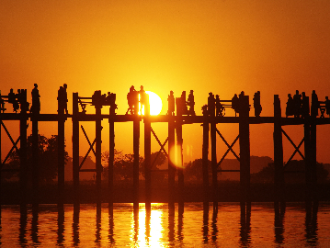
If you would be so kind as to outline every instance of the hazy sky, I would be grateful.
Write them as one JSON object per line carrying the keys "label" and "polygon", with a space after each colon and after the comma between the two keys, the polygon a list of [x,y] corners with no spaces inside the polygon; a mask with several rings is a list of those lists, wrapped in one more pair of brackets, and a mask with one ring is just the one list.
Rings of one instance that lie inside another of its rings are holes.
{"label": "hazy sky", "polygon": [[[321,99],[330,94],[329,84],[330,78],[330,1],[326,0],[286,0],[270,1],[266,0],[182,1],[54,1],[23,1],[1,0],[0,7],[0,80],[2,94],[7,94],[10,88],[27,88],[30,93],[34,83],[38,83],[41,96],[41,113],[57,113],[57,89],[64,83],[68,83],[69,112],[71,112],[71,104],[72,92],[79,92],[79,96],[91,96],[95,90],[109,91],[117,93],[118,113],[123,114],[127,111],[126,95],[131,85],[139,86],[144,85],[146,90],[154,91],[162,98],[165,105],[170,89],[178,96],[184,91],[195,90],[196,113],[201,115],[201,106],[207,103],[208,92],[219,94],[221,99],[230,99],[234,94],[243,91],[250,96],[251,105],[254,92],[261,90],[262,116],[269,116],[273,114],[273,94],[280,94],[284,113],[288,93],[294,93],[296,89],[303,91],[309,96],[314,88]],[[251,153],[255,155],[265,155],[272,156],[272,125],[251,127]],[[201,156],[201,129],[196,125],[185,129],[185,143],[197,156]],[[327,147],[325,135],[330,130],[321,126],[319,134],[323,146],[318,154],[318,158],[323,161],[327,160]],[[124,136],[119,134],[124,128],[131,129],[131,124],[118,127],[116,144],[118,149],[125,149]],[[229,139],[229,144],[237,136],[238,128],[224,126],[222,130]],[[71,143],[71,121],[67,121],[67,141]],[[41,133],[57,133],[56,124],[53,131],[44,131],[41,125]],[[102,149],[107,150],[107,142],[105,136]],[[302,138],[300,130],[296,143]],[[162,133],[162,139],[166,139],[166,133]],[[132,152],[131,143],[128,150]],[[94,137],[93,130],[90,135]]]}

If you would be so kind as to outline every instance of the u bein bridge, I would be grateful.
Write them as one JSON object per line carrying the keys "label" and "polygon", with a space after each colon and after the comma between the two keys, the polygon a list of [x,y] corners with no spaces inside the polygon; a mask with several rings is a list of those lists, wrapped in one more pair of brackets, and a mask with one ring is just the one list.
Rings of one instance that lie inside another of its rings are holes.
{"label": "u bein bridge", "polygon": [[[18,150],[20,161],[19,173],[20,187],[20,200],[21,204],[31,203],[36,204],[40,203],[39,194],[38,141],[38,122],[58,122],[58,204],[63,204],[65,199],[64,182],[64,139],[64,125],[68,118],[72,118],[73,176],[74,205],[80,205],[80,173],[91,172],[96,174],[96,202],[98,206],[105,201],[112,205],[115,193],[113,175],[115,143],[115,124],[122,122],[131,122],[133,130],[134,163],[133,168],[133,203],[139,205],[139,183],[140,122],[144,122],[145,195],[144,199],[146,206],[151,204],[151,165],[155,161],[151,161],[151,137],[155,137],[162,151],[168,156],[170,148],[177,146],[181,152],[178,166],[168,158],[168,204],[184,203],[184,181],[182,147],[182,131],[185,124],[200,123],[203,129],[202,144],[202,154],[203,168],[201,172],[203,179],[204,203],[213,202],[213,206],[217,206],[218,198],[217,194],[218,184],[217,176],[219,172],[236,172],[240,174],[240,200],[242,204],[251,202],[250,197],[250,125],[269,123],[274,124],[274,164],[275,168],[274,179],[274,202],[285,202],[284,195],[285,184],[284,175],[294,155],[298,152],[305,162],[306,188],[306,200],[317,201],[316,152],[316,125],[330,124],[330,118],[324,118],[326,102],[319,102],[316,95],[313,91],[310,114],[309,98],[303,94],[303,98],[297,107],[293,102],[289,103],[285,114],[293,117],[282,117],[279,95],[274,95],[274,117],[261,117],[260,92],[256,93],[254,97],[255,116],[249,116],[250,110],[249,96],[242,93],[230,100],[221,100],[210,93],[207,104],[202,107],[203,112],[201,116],[195,116],[193,91],[191,91],[187,102],[185,92],[180,97],[175,99],[172,91],[168,98],[168,110],[166,115],[151,116],[149,112],[149,103],[148,96],[143,89],[136,91],[131,88],[133,100],[128,97],[129,103],[129,111],[124,115],[116,115],[116,95],[112,93],[102,95],[100,91],[95,91],[94,96],[85,97],[73,92],[72,113],[67,112],[67,103],[66,84],[58,90],[58,114],[40,114],[40,107],[38,85],[32,91],[32,103],[30,109],[27,100],[27,90],[19,90],[18,94],[14,94],[12,89],[8,95],[0,95],[1,104],[0,123],[1,121],[0,136],[1,141],[1,130],[5,131],[12,143],[12,147],[5,159],[1,161],[1,173],[12,169],[2,169],[13,150]],[[82,128],[90,146],[85,158],[92,151],[96,158],[96,169],[84,169],[83,162],[79,164],[79,122],[95,122],[95,140],[91,142]],[[108,120],[109,126],[109,161],[107,199],[101,199],[101,175],[103,168],[101,164],[101,122],[104,118]],[[32,122],[32,199],[27,199],[27,126],[28,121]],[[217,128],[218,123],[235,123],[239,125],[239,131],[235,140],[230,145]],[[297,146],[281,127],[287,125],[303,125],[304,133],[302,141]],[[240,163],[240,170],[219,170],[222,160],[231,151]],[[165,122],[168,127],[168,136],[164,144],[160,141],[152,128],[152,123]],[[5,125],[5,121],[19,121],[20,135],[18,139],[14,141]],[[295,150],[288,162],[284,163],[283,158],[283,134],[291,143]],[[225,143],[228,149],[218,162],[216,148],[218,138]],[[225,108],[235,108],[235,116],[224,116]],[[94,105],[95,109],[94,115],[86,112],[86,104]],[[13,104],[14,113],[5,113],[7,103]],[[101,108],[109,105],[109,114],[101,114]],[[231,148],[239,141],[239,156]],[[212,171],[208,172],[209,154],[209,149],[211,154]],[[144,108],[144,116],[137,113],[139,108]],[[299,150],[304,143],[304,152]],[[209,174],[212,174],[212,179],[209,183]]]}

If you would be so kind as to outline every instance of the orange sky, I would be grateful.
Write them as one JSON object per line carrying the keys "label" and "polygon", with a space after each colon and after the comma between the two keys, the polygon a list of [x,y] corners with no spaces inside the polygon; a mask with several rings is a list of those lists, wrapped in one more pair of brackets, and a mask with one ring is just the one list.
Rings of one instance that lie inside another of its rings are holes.
{"label": "orange sky", "polygon": [[[230,99],[234,94],[244,90],[250,97],[252,105],[253,92],[260,91],[263,108],[262,116],[270,116],[273,112],[273,94],[280,94],[284,111],[287,93],[294,93],[296,89],[304,91],[309,95],[314,88],[321,99],[330,94],[328,87],[330,79],[330,1],[325,0],[315,1],[286,0],[272,1],[255,0],[247,1],[119,1],[18,1],[2,0],[0,6],[0,81],[2,94],[7,94],[10,88],[26,88],[31,91],[34,83],[38,83],[41,96],[41,113],[57,113],[57,89],[64,83],[68,83],[69,109],[71,113],[71,104],[72,92],[78,92],[82,96],[91,96],[95,90],[109,91],[117,93],[118,114],[123,114],[127,111],[126,95],[131,85],[138,87],[143,84],[146,90],[155,91],[165,103],[170,90],[175,91],[175,96],[179,96],[183,90],[195,90],[196,114],[201,115],[201,106],[207,102],[208,91],[219,95],[223,99]],[[272,156],[272,124],[251,127],[251,154]],[[189,146],[193,156],[201,157],[201,129],[198,124],[184,127],[184,145]],[[116,148],[132,153],[132,144],[127,144],[127,134],[131,134],[131,124],[118,124],[116,128]],[[322,162],[328,162],[326,136],[330,129],[326,127],[319,127],[319,144],[318,159]],[[228,125],[218,125],[230,144],[236,136],[239,128]],[[42,124],[39,132],[48,135],[56,133],[56,125]],[[71,149],[71,119],[66,125],[68,149]],[[297,144],[302,137],[302,130],[293,129],[291,133]],[[102,149],[107,150],[107,131],[105,127],[103,134],[104,138]],[[285,157],[290,157],[292,148],[288,147]],[[93,129],[89,128],[90,140],[94,137]],[[161,133],[161,141],[165,140],[167,133]],[[159,132],[167,130],[164,126],[158,128]]]}

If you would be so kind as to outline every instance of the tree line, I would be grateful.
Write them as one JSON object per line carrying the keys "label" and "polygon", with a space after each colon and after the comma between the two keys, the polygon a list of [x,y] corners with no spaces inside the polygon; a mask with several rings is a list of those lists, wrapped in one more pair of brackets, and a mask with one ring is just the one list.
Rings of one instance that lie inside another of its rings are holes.
{"label": "tree line", "polygon": [[[38,154],[39,176],[40,182],[51,182],[56,180],[58,171],[58,135],[52,135],[48,138],[39,134],[38,137]],[[133,179],[133,174],[134,154],[125,154],[121,151],[115,150],[113,170],[114,180],[120,180],[129,181]],[[151,154],[151,162],[152,180],[163,181],[167,179],[167,175],[166,170],[162,170],[161,167],[167,168],[168,160],[167,156],[162,152],[156,152]],[[184,173],[185,181],[189,181],[197,183],[201,183],[203,179],[202,172],[203,163],[201,159],[196,159],[184,165]],[[10,155],[8,163],[4,164],[2,169],[18,169],[15,171],[7,172],[1,174],[2,179],[6,181],[11,180],[18,180],[19,176],[19,165],[20,167],[19,151],[15,150]],[[273,161],[264,166],[258,173],[251,174],[251,182],[264,183],[274,183],[274,165]],[[32,180],[32,169],[33,165],[32,154],[32,134],[27,138],[27,177]],[[317,174],[318,182],[327,182],[329,172],[322,163],[317,163]],[[290,173],[290,177],[286,179],[287,182],[296,183],[302,183],[305,179],[305,173]],[[107,179],[108,175],[109,152],[102,153],[103,178]],[[304,171],[304,161],[300,161],[292,160],[287,170],[300,171]],[[144,178],[145,172],[145,162],[143,157],[139,157],[139,166],[141,178]],[[72,165],[72,159],[65,150],[65,166]],[[208,161],[209,181],[211,183],[212,174],[211,176],[212,166],[211,161]],[[86,161],[95,168],[95,164],[89,156]]]}

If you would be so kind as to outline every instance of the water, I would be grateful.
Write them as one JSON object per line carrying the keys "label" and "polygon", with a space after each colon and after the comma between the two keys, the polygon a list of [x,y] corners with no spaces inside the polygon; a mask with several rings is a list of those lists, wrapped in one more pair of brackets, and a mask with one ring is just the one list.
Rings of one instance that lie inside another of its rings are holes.
{"label": "water", "polygon": [[135,212],[132,204],[114,204],[113,215],[109,214],[108,206],[103,204],[99,212],[94,204],[80,205],[80,211],[75,211],[73,205],[64,205],[64,212],[59,214],[56,205],[41,205],[35,212],[28,206],[26,214],[20,214],[20,206],[3,206],[0,233],[0,239],[1,247],[52,247],[56,246],[63,247],[330,247],[330,203],[320,203],[316,211],[307,211],[304,203],[287,203],[285,208],[280,209],[280,213],[275,215],[274,203],[252,203],[250,214],[241,212],[240,203],[219,203],[218,210],[213,210],[212,204],[203,207],[203,203],[184,203],[183,214],[176,204],[174,211],[169,209],[167,204],[152,204],[151,211],[146,211],[144,204],[140,204]]}

